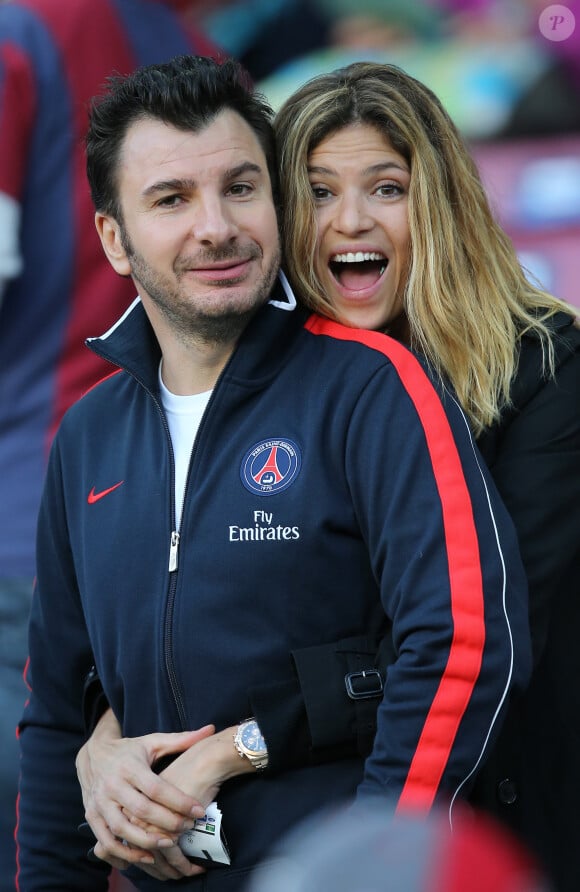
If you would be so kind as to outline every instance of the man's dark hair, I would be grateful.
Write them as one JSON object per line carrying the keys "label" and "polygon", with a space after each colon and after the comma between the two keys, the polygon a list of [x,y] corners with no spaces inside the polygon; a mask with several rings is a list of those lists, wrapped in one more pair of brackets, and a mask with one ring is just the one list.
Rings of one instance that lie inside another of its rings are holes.
{"label": "man's dark hair", "polygon": [[253,91],[249,75],[241,65],[233,60],[217,61],[207,57],[183,55],[164,63],[141,67],[128,76],[113,75],[106,82],[106,91],[92,100],[89,116],[89,125],[86,138],[87,174],[95,209],[122,222],[118,191],[118,170],[121,147],[129,128],[138,120],[153,118],[184,131],[196,132],[206,127],[225,109],[238,113],[253,130],[265,154],[275,202],[278,194],[276,153],[272,125],[273,111],[264,97]]}

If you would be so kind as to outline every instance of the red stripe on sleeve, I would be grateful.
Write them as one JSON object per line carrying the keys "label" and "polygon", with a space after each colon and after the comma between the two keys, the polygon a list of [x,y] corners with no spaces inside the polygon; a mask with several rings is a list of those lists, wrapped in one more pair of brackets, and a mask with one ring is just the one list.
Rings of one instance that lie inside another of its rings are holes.
{"label": "red stripe on sleeve", "polygon": [[358,342],[385,355],[393,365],[418,414],[426,439],[442,509],[449,570],[451,608],[454,632],[447,663],[425,721],[397,808],[429,809],[433,803],[463,716],[468,705],[481,668],[485,638],[483,584],[478,539],[475,527],[471,500],[454,438],[439,396],[415,356],[398,342],[380,333],[348,328],[312,314],[304,327],[313,334],[330,336],[335,339]]}

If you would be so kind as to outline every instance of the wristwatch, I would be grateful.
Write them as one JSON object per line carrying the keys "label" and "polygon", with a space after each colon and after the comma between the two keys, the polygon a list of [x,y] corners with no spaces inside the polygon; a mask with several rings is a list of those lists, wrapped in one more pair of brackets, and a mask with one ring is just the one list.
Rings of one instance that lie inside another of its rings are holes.
{"label": "wristwatch", "polygon": [[247,758],[257,770],[262,770],[266,768],[268,764],[268,753],[265,741],[255,718],[249,718],[240,723],[234,736],[234,744],[241,758]]}

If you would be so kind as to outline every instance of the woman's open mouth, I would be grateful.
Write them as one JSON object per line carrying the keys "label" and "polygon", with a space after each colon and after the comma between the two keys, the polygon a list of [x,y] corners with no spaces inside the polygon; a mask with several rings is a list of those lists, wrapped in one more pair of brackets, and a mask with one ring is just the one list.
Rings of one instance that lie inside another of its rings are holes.
{"label": "woman's open mouth", "polygon": [[329,263],[329,267],[333,277],[341,287],[351,291],[362,291],[376,284],[383,275],[388,265],[388,259],[382,253],[357,251],[338,254],[333,255]]}

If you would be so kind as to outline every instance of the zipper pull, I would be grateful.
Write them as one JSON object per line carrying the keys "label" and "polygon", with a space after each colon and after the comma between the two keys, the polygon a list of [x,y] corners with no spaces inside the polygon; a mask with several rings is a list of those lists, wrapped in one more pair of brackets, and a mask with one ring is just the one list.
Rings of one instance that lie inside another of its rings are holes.
{"label": "zipper pull", "polygon": [[169,572],[173,572],[177,570],[178,564],[178,549],[180,536],[178,531],[173,531],[171,535],[171,540],[169,558]]}

